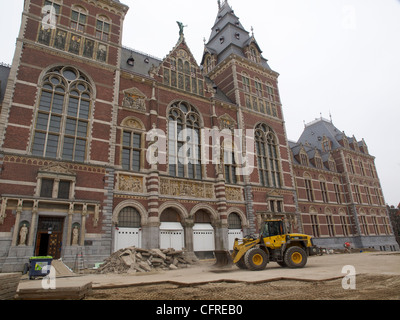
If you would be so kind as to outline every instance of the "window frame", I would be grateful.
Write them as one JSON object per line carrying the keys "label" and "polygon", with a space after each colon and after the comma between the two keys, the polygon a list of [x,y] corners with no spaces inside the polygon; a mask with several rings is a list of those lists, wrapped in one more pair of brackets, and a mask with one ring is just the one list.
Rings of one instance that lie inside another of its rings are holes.
{"label": "window frame", "polygon": [[[88,162],[90,136],[92,121],[92,113],[95,95],[89,79],[81,72],[77,69],[70,66],[59,66],[51,69],[46,72],[41,79],[39,87],[39,96],[35,113],[35,120],[31,135],[30,152],[32,155],[46,158],[78,162]],[[55,105],[54,101],[56,95],[61,96]],[[71,76],[74,75],[74,78],[67,79]]]}
{"label": "window frame", "polygon": [[[86,32],[87,25],[88,19],[88,11],[84,7],[78,6],[72,6],[71,10],[70,23],[70,29],[71,29],[77,32],[84,33]],[[75,15],[73,14],[77,14],[77,19],[75,20],[73,16]],[[84,21],[81,21],[81,17],[84,17]]]}
{"label": "window frame", "polygon": [[[125,128],[122,129],[121,144],[121,165],[123,170],[135,172],[139,172],[143,169],[143,164],[142,157],[144,150],[143,132],[137,130]],[[129,154],[129,160],[128,169],[124,163],[124,150],[128,150]],[[138,153],[138,167],[134,166],[135,157],[134,156],[135,153]],[[126,134],[129,134],[129,146],[124,144]],[[138,137],[139,146],[135,146],[135,137]]]}
{"label": "window frame", "polygon": [[[112,25],[111,20],[107,17],[103,15],[99,15],[96,19],[95,33],[95,37],[100,40],[106,42],[110,41]],[[106,24],[107,26],[108,24],[108,29],[107,33],[104,29]],[[101,29],[97,28],[99,27],[99,22],[101,25]],[[103,36],[106,35],[106,37]]]}
{"label": "window frame", "polygon": [[[39,171],[38,176],[37,174],[36,196],[42,198],[47,198],[67,201],[71,201],[75,198],[75,194],[76,176],[73,174],[62,174],[53,172],[49,171]],[[68,196],[63,196],[60,192],[60,183],[68,183]],[[45,194],[43,192],[44,181],[51,182],[51,193]]]}
{"label": "window frame", "polygon": [[[168,113],[168,172],[170,176],[178,178],[188,178],[194,180],[202,180],[204,176],[201,156],[202,148],[202,143],[201,129],[203,126],[203,122],[200,114],[196,107],[185,101],[175,101],[170,105]],[[188,136],[193,133],[197,134],[197,140],[194,140],[195,136]],[[193,152],[189,157],[187,153],[189,149]],[[181,131],[184,137],[180,136]]]}
{"label": "window frame", "polygon": [[267,125],[262,123],[256,126],[255,133],[255,147],[257,159],[257,164],[259,175],[261,185],[267,187],[282,188],[282,183],[283,181],[282,176],[281,159],[279,151],[279,143],[276,135],[272,129]]}

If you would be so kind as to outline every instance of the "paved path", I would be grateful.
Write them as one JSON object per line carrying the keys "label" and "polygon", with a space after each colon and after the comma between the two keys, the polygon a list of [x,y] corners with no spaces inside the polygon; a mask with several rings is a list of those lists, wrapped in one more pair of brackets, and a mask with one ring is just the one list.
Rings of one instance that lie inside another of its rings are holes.
{"label": "paved path", "polygon": [[[92,274],[61,278],[56,279],[56,283],[57,291],[63,289],[70,290],[74,287],[83,287],[85,284],[92,283],[93,289],[100,288],[109,288],[160,283],[167,282],[174,282],[188,284],[198,284],[212,282],[227,281],[260,282],[285,278],[307,281],[312,281],[325,280],[343,277],[347,274],[342,272],[343,267],[349,265],[354,267],[357,274],[371,274],[400,275],[400,253],[368,252],[363,253],[343,254],[335,254],[322,256],[310,257],[306,267],[302,269],[295,269],[281,268],[275,263],[270,263],[265,271],[254,272],[239,269],[235,266],[224,270],[213,268],[213,261],[203,261],[196,265],[188,268],[161,272],[147,273],[139,273],[132,275],[124,275],[110,274],[104,275]],[[22,280],[19,285],[19,290],[24,290],[41,289],[42,280]]]}

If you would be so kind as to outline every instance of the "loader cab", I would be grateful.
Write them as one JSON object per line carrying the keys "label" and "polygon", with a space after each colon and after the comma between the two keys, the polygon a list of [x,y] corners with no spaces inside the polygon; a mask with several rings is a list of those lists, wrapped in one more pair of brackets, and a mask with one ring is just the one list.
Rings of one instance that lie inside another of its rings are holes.
{"label": "loader cab", "polygon": [[264,221],[264,224],[262,228],[262,238],[264,238],[276,236],[285,234],[284,225],[283,220],[267,220],[269,221]]}

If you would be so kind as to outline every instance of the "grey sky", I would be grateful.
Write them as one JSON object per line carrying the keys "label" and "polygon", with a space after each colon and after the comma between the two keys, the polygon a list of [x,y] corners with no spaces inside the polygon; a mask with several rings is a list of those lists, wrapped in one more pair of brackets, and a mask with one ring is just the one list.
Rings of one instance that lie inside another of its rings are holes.
{"label": "grey sky", "polygon": [[[296,142],[304,128],[303,121],[310,122],[321,115],[328,119],[331,112],[334,125],[349,136],[355,135],[358,140],[365,139],[371,154],[375,156],[378,173],[380,177],[386,202],[396,206],[400,201],[399,183],[400,175],[400,128],[398,124],[400,119],[400,0],[228,0],[244,27],[250,32],[253,26],[256,39],[271,67],[280,74],[279,85],[288,137]],[[124,26],[123,45],[142,51],[160,58],[165,57],[178,41],[179,31],[176,21],[181,21],[186,25],[185,36],[195,58],[200,62],[203,51],[203,37],[208,41],[217,13],[217,0],[120,0],[130,7]],[[0,30],[7,30],[2,35],[2,45],[0,49],[0,62],[11,63],[14,51],[15,40],[18,35],[23,0],[6,1],[0,0]]]}

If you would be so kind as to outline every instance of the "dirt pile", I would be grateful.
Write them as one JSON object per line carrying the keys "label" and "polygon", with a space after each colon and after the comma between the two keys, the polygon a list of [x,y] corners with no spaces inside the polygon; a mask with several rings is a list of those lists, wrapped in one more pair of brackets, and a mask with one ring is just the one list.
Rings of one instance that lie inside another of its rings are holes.
{"label": "dirt pile", "polygon": [[106,259],[104,263],[98,268],[97,272],[102,274],[113,273],[121,274],[126,273],[147,272],[165,270],[171,270],[181,268],[185,268],[197,262],[195,260],[189,257],[182,251],[177,251],[171,248],[169,249],[152,249],[150,250],[133,247],[119,250]]}

